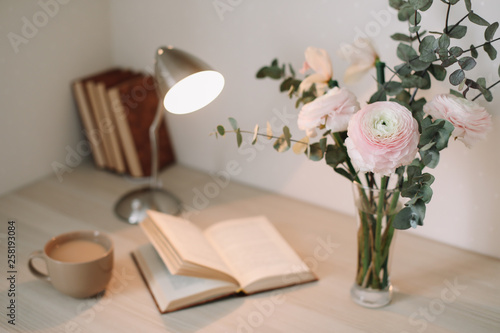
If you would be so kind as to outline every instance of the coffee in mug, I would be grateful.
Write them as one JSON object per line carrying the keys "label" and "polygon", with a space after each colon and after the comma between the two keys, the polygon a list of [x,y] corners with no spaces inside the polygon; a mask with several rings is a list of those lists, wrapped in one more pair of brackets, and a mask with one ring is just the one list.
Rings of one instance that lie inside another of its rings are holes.
{"label": "coffee in mug", "polygon": [[[43,250],[36,251],[31,254],[28,265],[30,270],[36,277],[50,282],[59,291],[70,296],[78,298],[86,298],[97,294],[105,289],[112,276],[113,260],[113,244],[109,236],[99,231],[77,231],[64,234],[54,237],[47,242]],[[33,261],[36,258],[44,259],[47,269],[47,274],[41,272],[33,266]]]}

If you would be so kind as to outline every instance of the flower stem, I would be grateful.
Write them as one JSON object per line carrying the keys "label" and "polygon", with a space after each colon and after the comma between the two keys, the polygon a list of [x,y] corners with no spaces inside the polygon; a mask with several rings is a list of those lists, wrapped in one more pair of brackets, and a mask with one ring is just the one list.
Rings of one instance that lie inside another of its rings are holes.
{"label": "flower stem", "polygon": [[[384,210],[386,197],[385,196],[388,184],[389,176],[382,176],[379,192],[379,195],[377,207],[377,211],[375,231],[374,252],[374,273],[378,278],[380,275],[380,271],[382,263],[381,238],[382,224],[382,220],[385,214]],[[379,278],[375,281],[374,281],[376,285],[373,285],[374,288],[379,288]]]}

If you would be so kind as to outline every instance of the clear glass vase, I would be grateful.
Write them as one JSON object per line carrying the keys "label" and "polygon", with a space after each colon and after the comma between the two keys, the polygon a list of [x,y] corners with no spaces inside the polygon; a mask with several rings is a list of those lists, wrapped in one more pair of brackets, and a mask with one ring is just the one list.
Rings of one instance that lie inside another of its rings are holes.
{"label": "clear glass vase", "polygon": [[391,245],[393,241],[395,230],[392,225],[393,218],[401,208],[399,200],[399,190],[384,186],[380,188],[375,185],[371,187],[353,182],[353,190],[357,221],[357,268],[355,281],[351,289],[351,297],[356,303],[365,307],[375,308],[387,305],[392,300],[392,286],[390,282],[390,271]]}

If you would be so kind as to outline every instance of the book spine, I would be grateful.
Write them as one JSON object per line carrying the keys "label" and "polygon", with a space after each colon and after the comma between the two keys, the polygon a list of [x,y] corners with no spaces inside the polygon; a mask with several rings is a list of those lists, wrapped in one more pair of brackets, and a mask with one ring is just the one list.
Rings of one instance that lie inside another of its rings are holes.
{"label": "book spine", "polygon": [[91,107],[87,98],[85,94],[85,90],[82,82],[75,82],[73,85],[73,91],[79,113],[84,127],[84,131],[87,138],[90,144],[95,164],[97,167],[102,168],[106,167],[105,155],[102,149],[102,139],[98,129],[95,124],[95,120],[92,114]]}

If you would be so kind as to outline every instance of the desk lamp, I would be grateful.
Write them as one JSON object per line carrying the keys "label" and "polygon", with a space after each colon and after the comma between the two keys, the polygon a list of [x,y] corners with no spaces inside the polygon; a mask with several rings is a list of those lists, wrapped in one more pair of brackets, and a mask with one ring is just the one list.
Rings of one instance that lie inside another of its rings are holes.
{"label": "desk lamp", "polygon": [[222,91],[224,84],[224,77],[218,72],[213,70],[205,63],[193,55],[173,47],[168,47],[161,47],[157,50],[155,60],[155,80],[157,92],[160,99],[155,117],[149,129],[151,148],[151,173],[149,186],[128,193],[121,197],[115,206],[115,213],[123,220],[131,224],[136,224],[143,220],[146,215],[146,210],[151,209],[178,216],[182,209],[181,201],[173,194],[164,189],[158,181],[158,129],[163,118],[164,110],[176,114],[186,114],[199,110],[214,100]]}

